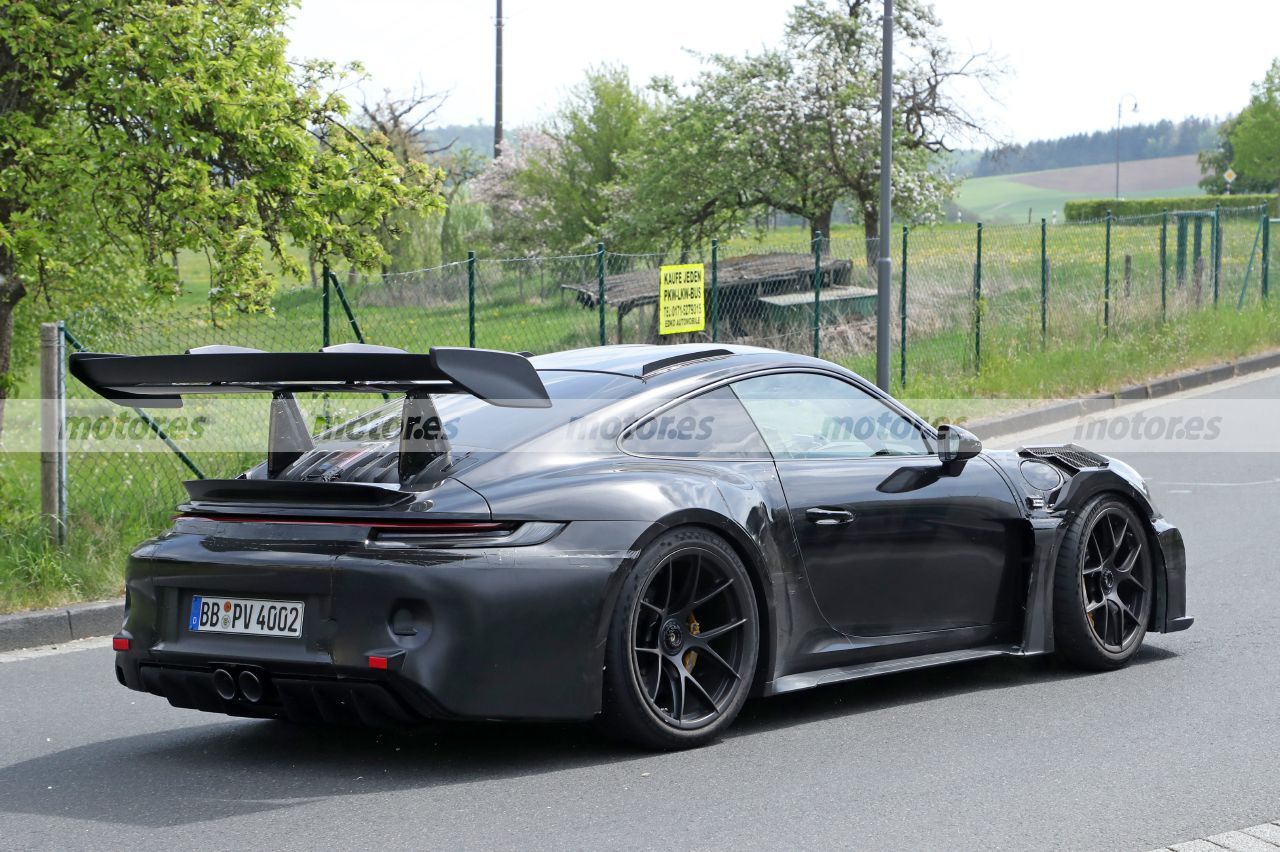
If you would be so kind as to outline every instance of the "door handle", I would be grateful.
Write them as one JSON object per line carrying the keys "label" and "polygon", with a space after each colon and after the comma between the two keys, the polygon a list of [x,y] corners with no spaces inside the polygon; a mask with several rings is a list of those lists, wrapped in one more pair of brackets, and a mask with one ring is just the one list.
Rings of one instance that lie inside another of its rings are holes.
{"label": "door handle", "polygon": [[854,513],[847,510],[817,507],[808,509],[806,513],[807,519],[818,525],[825,526],[843,525],[852,522],[855,518]]}

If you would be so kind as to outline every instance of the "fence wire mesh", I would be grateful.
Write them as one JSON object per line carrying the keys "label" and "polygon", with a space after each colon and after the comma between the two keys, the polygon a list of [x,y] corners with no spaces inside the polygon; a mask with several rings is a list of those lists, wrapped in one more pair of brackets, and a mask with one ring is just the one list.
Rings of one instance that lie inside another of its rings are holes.
{"label": "fence wire mesh", "polygon": [[[824,357],[872,377],[875,371],[878,238],[819,238],[773,232],[763,238],[679,251],[622,254],[597,246],[564,256],[505,259],[476,258],[421,270],[390,274],[332,273],[326,286],[305,286],[279,293],[270,312],[215,317],[198,307],[170,310],[159,320],[94,310],[66,320],[69,349],[139,354],[173,353],[208,344],[230,344],[274,351],[315,351],[323,345],[361,341],[421,352],[433,346],[466,346],[540,353],[617,343],[717,342],[747,344]],[[1265,209],[1186,212],[1053,225],[947,225],[902,229],[888,235],[894,273],[890,297],[893,391],[939,398],[961,392],[987,369],[1010,369],[1044,351],[1072,351],[1109,337],[1155,333],[1162,322],[1213,308],[1258,308],[1264,300]],[[68,460],[71,527],[81,536],[112,527],[153,531],[181,498],[183,478],[233,476],[262,459],[263,452],[206,452],[185,436],[156,430],[140,414],[97,400],[74,379],[66,389],[92,417],[68,425],[72,437],[109,417],[145,452],[72,452]],[[702,331],[661,335],[658,318],[659,267],[680,263],[703,263],[706,271],[706,325]],[[241,403],[219,428],[236,432],[244,445],[266,448],[268,401],[258,409]],[[369,398],[306,396],[299,401],[317,428],[369,405]]]}

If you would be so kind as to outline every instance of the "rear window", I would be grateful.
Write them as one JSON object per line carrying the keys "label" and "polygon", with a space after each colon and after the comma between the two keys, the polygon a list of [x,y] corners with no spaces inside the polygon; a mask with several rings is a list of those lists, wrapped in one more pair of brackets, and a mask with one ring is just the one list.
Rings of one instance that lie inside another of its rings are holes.
{"label": "rear window", "polygon": [[[432,395],[451,449],[464,452],[503,452],[511,450],[530,440],[563,426],[631,393],[638,383],[636,379],[606,374],[563,371],[547,371],[539,373],[553,404],[548,408],[510,408],[494,406],[468,394],[448,394]],[[398,443],[403,398],[377,407],[317,436],[317,442],[362,443],[385,441]]]}

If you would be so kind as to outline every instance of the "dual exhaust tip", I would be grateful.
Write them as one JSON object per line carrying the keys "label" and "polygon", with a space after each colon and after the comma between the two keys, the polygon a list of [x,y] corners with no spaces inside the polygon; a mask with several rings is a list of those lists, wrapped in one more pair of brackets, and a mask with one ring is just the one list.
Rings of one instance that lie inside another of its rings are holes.
{"label": "dual exhaust tip", "polygon": [[226,669],[220,668],[213,673],[213,687],[221,699],[231,701],[239,697],[250,703],[258,703],[263,699],[265,692],[265,682],[255,672],[248,670],[241,671],[237,677]]}

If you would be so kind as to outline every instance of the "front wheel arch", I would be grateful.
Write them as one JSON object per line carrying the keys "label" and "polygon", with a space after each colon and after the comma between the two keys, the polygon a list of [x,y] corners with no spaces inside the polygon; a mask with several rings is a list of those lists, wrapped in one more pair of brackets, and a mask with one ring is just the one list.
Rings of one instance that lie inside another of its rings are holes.
{"label": "front wheel arch", "polygon": [[1155,516],[1151,503],[1139,499],[1130,488],[1099,488],[1089,492],[1082,505],[1077,506],[1062,524],[1063,530],[1098,497],[1113,498],[1128,505],[1144,522],[1142,529],[1147,546],[1152,556],[1153,577],[1155,584],[1147,628],[1149,632],[1163,633],[1167,601],[1167,568],[1159,540],[1151,523]]}

